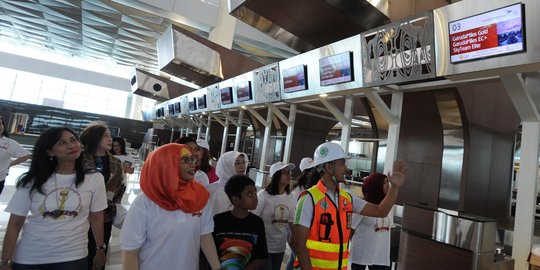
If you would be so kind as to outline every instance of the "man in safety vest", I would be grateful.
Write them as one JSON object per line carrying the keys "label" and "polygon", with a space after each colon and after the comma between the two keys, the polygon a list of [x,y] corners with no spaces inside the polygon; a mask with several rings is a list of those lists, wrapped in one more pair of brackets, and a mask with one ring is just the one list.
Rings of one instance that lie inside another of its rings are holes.
{"label": "man in safety vest", "polygon": [[347,170],[346,161],[350,157],[346,155],[340,145],[329,141],[318,146],[314,154],[313,167],[316,167],[321,174],[321,178],[316,185],[305,191],[298,202],[294,222],[294,243],[301,270],[346,270],[348,266],[348,244],[353,212],[365,216],[386,217],[396,200],[399,188],[403,184],[405,176],[405,168],[403,163],[399,161],[394,163],[393,172],[387,174],[391,185],[389,192],[379,205],[369,203],[340,189],[338,184],[344,182],[344,176]]}

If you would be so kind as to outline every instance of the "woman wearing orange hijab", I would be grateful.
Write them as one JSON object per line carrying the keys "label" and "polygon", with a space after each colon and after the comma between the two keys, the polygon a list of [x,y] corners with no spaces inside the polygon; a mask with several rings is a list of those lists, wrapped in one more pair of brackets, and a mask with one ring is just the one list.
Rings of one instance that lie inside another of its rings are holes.
{"label": "woman wearing orange hijab", "polygon": [[220,269],[219,263],[212,235],[213,227],[212,212],[208,203],[209,193],[203,186],[193,180],[196,171],[195,167],[196,159],[192,155],[187,146],[180,144],[167,144],[152,152],[148,157],[143,166],[140,178],[140,183],[142,191],[135,200],[131,206],[124,222],[120,238],[120,244],[122,251],[123,269],[136,270],[174,269],[198,270],[199,249],[202,249],[210,264],[213,269]]}

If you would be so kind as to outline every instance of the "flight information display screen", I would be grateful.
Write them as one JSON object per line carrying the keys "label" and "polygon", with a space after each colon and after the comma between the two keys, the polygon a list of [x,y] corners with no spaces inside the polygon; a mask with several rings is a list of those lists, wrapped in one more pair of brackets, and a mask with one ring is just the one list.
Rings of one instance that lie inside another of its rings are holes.
{"label": "flight information display screen", "polygon": [[320,81],[320,85],[324,86],[347,82],[353,81],[353,73],[352,56],[352,52],[345,52],[342,53],[323,58],[319,60]]}
{"label": "flight information display screen", "polygon": [[452,22],[449,23],[450,59],[452,63],[456,63],[507,54],[521,52],[525,51],[525,29],[523,13],[524,4],[519,3],[515,4]]}
{"label": "flight information display screen", "polygon": [[298,66],[283,70],[282,78],[283,77],[284,92],[287,93],[304,90],[308,89],[307,82],[307,66],[303,65]]}

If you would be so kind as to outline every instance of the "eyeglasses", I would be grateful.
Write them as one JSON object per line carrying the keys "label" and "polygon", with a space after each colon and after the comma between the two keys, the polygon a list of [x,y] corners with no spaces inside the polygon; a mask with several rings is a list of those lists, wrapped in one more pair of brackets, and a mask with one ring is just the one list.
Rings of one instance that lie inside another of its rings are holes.
{"label": "eyeglasses", "polygon": [[248,163],[244,161],[238,161],[234,163],[235,166],[244,165],[245,165]]}
{"label": "eyeglasses", "polygon": [[98,156],[98,157],[95,158],[95,163],[96,169],[98,172],[102,172],[104,167],[103,163],[102,158]]}
{"label": "eyeglasses", "polygon": [[181,163],[190,164],[195,164],[197,160],[197,158],[193,157],[182,157],[180,161]]}

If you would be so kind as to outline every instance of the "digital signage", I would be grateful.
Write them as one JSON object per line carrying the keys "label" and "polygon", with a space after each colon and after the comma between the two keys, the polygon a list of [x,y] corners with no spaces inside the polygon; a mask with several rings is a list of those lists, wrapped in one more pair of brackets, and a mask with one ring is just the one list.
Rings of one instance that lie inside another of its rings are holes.
{"label": "digital signage", "polygon": [[326,57],[319,60],[320,82],[320,86],[325,86],[347,82],[354,81],[353,73],[352,56],[352,52],[345,52],[342,53]]}
{"label": "digital signage", "polygon": [[292,67],[293,68],[284,69],[282,76],[283,78],[284,92],[287,93],[304,90],[308,89],[307,78],[307,66],[303,65]]}
{"label": "digital signage", "polygon": [[169,115],[173,115],[175,113],[174,110],[174,104],[168,104],[168,111]]}
{"label": "digital signage", "polygon": [[177,113],[181,113],[181,107],[180,102],[176,102],[175,104],[174,102],[174,112]]}
{"label": "digital signage", "polygon": [[249,81],[244,81],[246,82],[239,83],[236,85],[237,97],[237,101],[240,102],[250,100],[252,99],[252,95],[251,82]]}
{"label": "digital signage", "polygon": [[233,102],[233,100],[232,87],[226,87],[220,89],[221,98],[221,102],[223,105],[232,104]]}
{"label": "digital signage", "polygon": [[450,59],[452,63],[457,63],[477,59],[525,51],[525,32],[523,4],[519,3],[508,6],[459,20],[450,22],[449,25]]}
{"label": "digital signage", "polygon": [[202,96],[197,97],[197,106],[198,110],[206,109],[207,107],[206,99],[206,95],[202,95]]}
{"label": "digital signage", "polygon": [[194,98],[190,101],[189,102],[189,110],[192,111],[196,110],[196,98]]}

